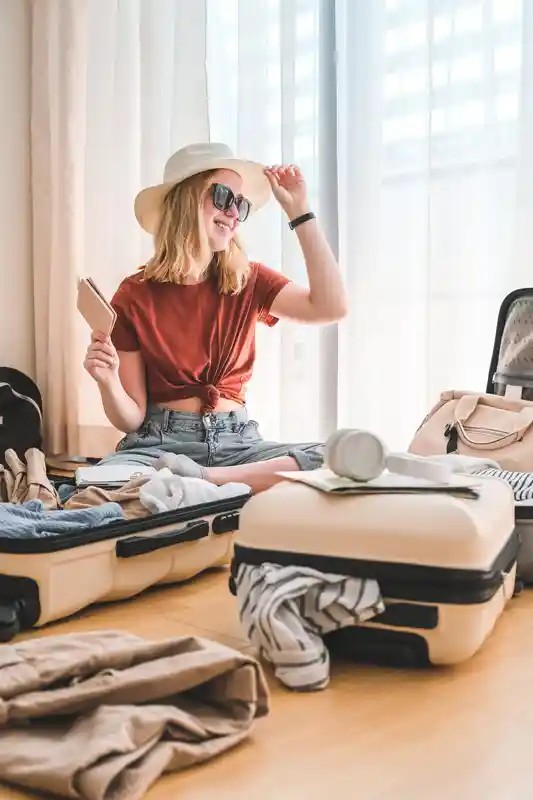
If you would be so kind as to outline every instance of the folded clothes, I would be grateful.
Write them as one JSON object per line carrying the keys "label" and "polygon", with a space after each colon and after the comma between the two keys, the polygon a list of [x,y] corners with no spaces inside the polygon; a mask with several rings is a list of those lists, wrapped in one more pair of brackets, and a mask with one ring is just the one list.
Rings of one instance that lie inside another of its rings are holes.
{"label": "folded clothes", "polygon": [[499,464],[491,459],[480,457],[467,456],[455,453],[443,454],[428,456],[428,460],[444,464],[449,468],[451,472],[470,474],[479,474],[480,471],[486,469],[499,469]]}
{"label": "folded clothes", "polygon": [[119,503],[126,519],[144,518],[154,514],[220,500],[249,493],[250,489],[247,485],[239,483],[230,483],[223,486],[217,486],[203,479],[175,475],[166,467],[162,467],[152,476],[143,476],[130,481],[119,488],[114,489],[92,486],[80,490],[76,490],[63,502],[66,510],[90,508],[100,506],[105,503]]}
{"label": "folded clothes", "polygon": [[516,502],[533,501],[533,472],[520,472],[497,469],[480,469],[475,473],[482,476],[498,478],[509,484],[513,491]]}
{"label": "folded clothes", "polygon": [[522,502],[533,501],[533,472],[510,471],[501,469],[498,463],[491,459],[480,457],[472,457],[459,454],[448,454],[444,455],[431,456],[432,460],[449,465],[451,472],[469,474],[475,476],[498,478],[509,484],[513,491],[516,502]]}
{"label": "folded clothes", "polygon": [[120,506],[115,503],[107,503],[97,507],[78,510],[63,510],[47,511],[40,500],[31,500],[23,504],[5,503],[0,504],[0,536],[10,538],[21,538],[32,537],[41,538],[59,535],[75,533],[81,530],[103,525],[115,521],[123,519],[124,515]]}
{"label": "folded clothes", "polygon": [[141,486],[150,479],[146,475],[132,480],[117,489],[106,489],[102,487],[92,486],[76,491],[64,502],[64,509],[80,509],[96,507],[108,503],[119,503],[126,519],[135,519],[149,517],[151,512],[141,503],[139,496]]}

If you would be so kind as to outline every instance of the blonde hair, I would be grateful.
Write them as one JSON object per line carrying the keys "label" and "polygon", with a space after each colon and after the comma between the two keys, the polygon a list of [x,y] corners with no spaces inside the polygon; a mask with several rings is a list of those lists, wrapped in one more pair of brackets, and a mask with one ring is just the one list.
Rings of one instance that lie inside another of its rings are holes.
{"label": "blonde hair", "polygon": [[[211,170],[191,177],[171,188],[164,198],[160,222],[155,237],[155,252],[144,268],[144,279],[164,283],[183,284],[190,271],[190,259],[201,259],[203,254],[208,255],[209,247],[201,209],[215,171]],[[238,240],[234,237],[225,251],[213,253],[207,269],[195,277],[214,276],[217,280],[219,292],[223,294],[236,294],[245,287],[250,268],[249,262]]]}

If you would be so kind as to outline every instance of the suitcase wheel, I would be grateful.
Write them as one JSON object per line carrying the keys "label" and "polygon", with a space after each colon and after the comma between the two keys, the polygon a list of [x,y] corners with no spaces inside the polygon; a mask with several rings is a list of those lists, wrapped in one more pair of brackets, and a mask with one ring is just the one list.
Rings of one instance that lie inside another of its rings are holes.
{"label": "suitcase wheel", "polygon": [[0,602],[0,642],[5,642],[9,641],[19,634],[22,628],[21,623],[21,619],[24,608],[24,601],[18,600],[9,602]]}
{"label": "suitcase wheel", "polygon": [[375,664],[383,666],[409,668],[421,668],[429,666],[430,662],[427,644],[423,637],[409,632],[367,628],[355,626],[350,626],[332,632],[323,637],[332,655],[359,662]]}

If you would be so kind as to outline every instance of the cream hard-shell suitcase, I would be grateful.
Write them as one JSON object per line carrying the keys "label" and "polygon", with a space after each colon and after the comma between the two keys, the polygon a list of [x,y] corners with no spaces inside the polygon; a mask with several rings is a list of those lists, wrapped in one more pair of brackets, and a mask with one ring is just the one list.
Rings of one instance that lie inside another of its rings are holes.
{"label": "cream hard-shell suitcase", "polygon": [[235,542],[230,587],[234,594],[239,565],[269,563],[307,566],[326,572],[378,580],[386,608],[382,614],[363,624],[339,629],[326,637],[331,646],[366,660],[413,665],[458,663],[472,657],[488,638],[514,590],[518,539],[515,531],[513,490],[501,480],[479,478],[476,499],[441,493],[420,493],[333,495],[289,479],[250,499],[241,512]]}
{"label": "cream hard-shell suitcase", "polygon": [[[511,292],[503,300],[499,310],[491,360],[486,388],[486,392],[533,401],[533,288],[526,287]],[[518,577],[527,584],[533,584],[533,500],[516,502],[516,523],[521,542],[517,565]],[[531,464],[526,466],[533,474],[533,452]]]}
{"label": "cream hard-shell suitcase", "polygon": [[64,618],[94,603],[115,601],[131,597],[156,584],[168,584],[184,581],[207,569],[230,564],[232,555],[233,539],[241,508],[251,496],[247,494],[158,514],[142,519],[121,521],[76,532],[39,538],[10,538],[7,531],[0,531],[0,641],[8,641],[23,630]]}

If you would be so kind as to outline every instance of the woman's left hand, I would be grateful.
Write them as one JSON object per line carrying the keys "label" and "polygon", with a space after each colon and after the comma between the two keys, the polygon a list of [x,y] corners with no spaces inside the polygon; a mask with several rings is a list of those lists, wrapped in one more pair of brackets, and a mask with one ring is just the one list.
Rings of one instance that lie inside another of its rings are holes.
{"label": "woman's left hand", "polygon": [[274,166],[265,169],[265,173],[270,183],[274,195],[290,219],[293,219],[308,212],[309,210],[307,196],[307,189],[305,181],[298,167],[294,165],[287,166]]}

